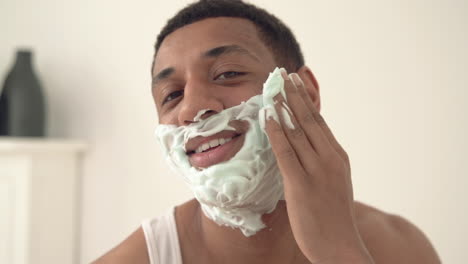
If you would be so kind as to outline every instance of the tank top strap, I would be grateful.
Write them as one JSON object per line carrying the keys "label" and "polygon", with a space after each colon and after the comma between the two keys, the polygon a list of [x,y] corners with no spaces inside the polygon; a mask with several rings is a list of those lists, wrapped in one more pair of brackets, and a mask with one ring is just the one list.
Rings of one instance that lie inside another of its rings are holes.
{"label": "tank top strap", "polygon": [[142,222],[142,228],[144,232],[150,264],[182,264],[182,260],[175,217],[175,207],[172,207],[168,212],[161,216],[150,219],[147,219]]}

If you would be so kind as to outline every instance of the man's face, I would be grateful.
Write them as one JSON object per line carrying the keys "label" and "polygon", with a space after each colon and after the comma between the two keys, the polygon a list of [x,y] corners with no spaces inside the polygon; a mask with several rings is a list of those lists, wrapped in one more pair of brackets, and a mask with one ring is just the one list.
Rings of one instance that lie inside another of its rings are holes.
{"label": "man's face", "polygon": [[192,122],[199,110],[208,109],[218,112],[239,104],[253,96],[261,93],[263,83],[276,65],[270,50],[266,47],[260,39],[254,24],[245,19],[220,17],[222,18],[210,18],[188,25],[177,30],[166,37],[161,46],[155,59],[155,64],[153,70],[153,82],[152,91],[161,124],[186,125]]}
{"label": "man's face", "polygon": [[[273,56],[270,51],[259,38],[257,30],[253,23],[245,19],[220,17],[207,19],[188,25],[177,30],[167,36],[160,47],[156,57],[153,72],[152,94],[156,105],[160,124],[167,124],[182,126],[193,123],[194,119],[201,110],[212,110],[203,117],[220,112],[225,109],[235,106],[261,93],[263,84],[272,70],[277,66]],[[243,140],[241,136],[236,137],[247,129],[242,123],[233,123],[232,126],[236,128],[237,135],[227,131],[206,139],[199,138],[187,143],[188,153],[193,166],[206,167],[216,163],[230,159],[242,146]],[[237,139],[230,142],[229,147],[224,147],[224,151],[216,157],[215,152],[193,155],[196,148],[213,139],[230,138]]]}

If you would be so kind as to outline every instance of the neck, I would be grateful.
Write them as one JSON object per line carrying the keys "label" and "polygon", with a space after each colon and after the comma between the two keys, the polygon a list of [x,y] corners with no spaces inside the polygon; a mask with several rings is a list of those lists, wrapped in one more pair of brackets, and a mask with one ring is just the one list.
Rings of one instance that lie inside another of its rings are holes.
{"label": "neck", "polygon": [[249,237],[244,236],[240,230],[224,226],[220,226],[210,219],[205,216],[198,204],[197,215],[199,221],[199,233],[201,240],[208,252],[210,259],[217,260],[223,263],[227,263],[226,260],[232,260],[233,263],[291,263],[295,257],[300,251],[294,239],[288,217],[285,201],[279,201],[275,209],[272,213],[263,215],[262,219],[266,227],[255,234]]}

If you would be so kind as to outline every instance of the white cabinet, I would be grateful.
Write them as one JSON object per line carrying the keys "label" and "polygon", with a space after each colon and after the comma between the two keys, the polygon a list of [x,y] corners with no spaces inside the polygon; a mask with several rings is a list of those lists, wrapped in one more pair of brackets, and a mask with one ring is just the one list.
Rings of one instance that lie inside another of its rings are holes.
{"label": "white cabinet", "polygon": [[80,168],[85,146],[82,142],[63,140],[41,139],[27,139],[0,137],[0,264],[73,264],[78,263],[79,227],[80,213],[79,215]]}

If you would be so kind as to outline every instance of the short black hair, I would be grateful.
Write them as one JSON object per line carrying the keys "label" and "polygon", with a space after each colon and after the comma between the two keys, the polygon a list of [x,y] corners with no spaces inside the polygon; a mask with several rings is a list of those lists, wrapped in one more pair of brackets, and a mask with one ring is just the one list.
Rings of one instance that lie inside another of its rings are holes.
{"label": "short black hair", "polygon": [[252,4],[246,3],[241,0],[200,0],[187,6],[178,12],[175,16],[170,19],[161,31],[157,38],[152,68],[153,69],[156,55],[162,43],[167,36],[181,27],[188,25],[207,18],[226,17],[244,18],[254,23],[259,33],[260,38],[271,51],[276,62],[285,67],[288,72],[294,72],[304,65],[304,58],[300,46],[291,30],[279,19],[265,10],[257,7]]}

